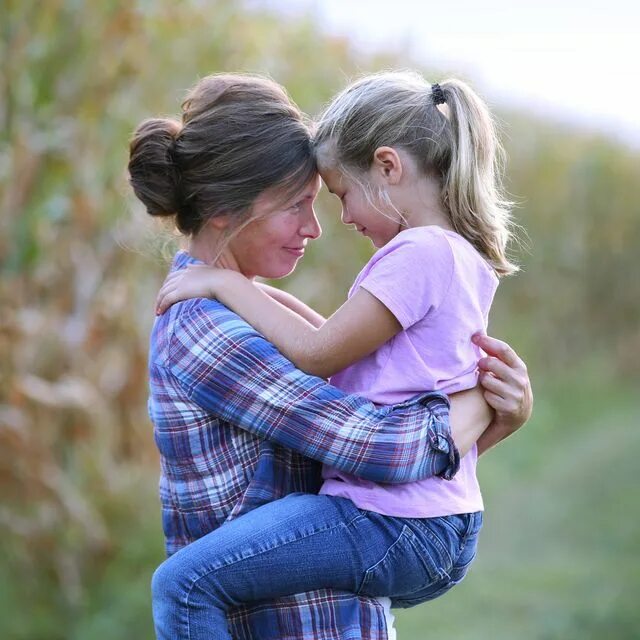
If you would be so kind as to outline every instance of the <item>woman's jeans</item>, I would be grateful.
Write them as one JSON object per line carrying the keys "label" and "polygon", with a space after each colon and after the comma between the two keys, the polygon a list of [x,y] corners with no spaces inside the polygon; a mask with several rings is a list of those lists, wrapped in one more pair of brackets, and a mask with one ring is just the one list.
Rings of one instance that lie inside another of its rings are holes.
{"label": "woman's jeans", "polygon": [[230,639],[226,616],[227,609],[240,604],[323,588],[338,589],[369,596],[390,596],[395,607],[409,607],[439,596],[461,581],[475,555],[482,514],[478,513],[424,519],[391,517],[359,509],[348,499],[324,495],[294,494],[256,509],[228,523],[177,552],[156,569],[152,582],[154,622],[158,639]]}

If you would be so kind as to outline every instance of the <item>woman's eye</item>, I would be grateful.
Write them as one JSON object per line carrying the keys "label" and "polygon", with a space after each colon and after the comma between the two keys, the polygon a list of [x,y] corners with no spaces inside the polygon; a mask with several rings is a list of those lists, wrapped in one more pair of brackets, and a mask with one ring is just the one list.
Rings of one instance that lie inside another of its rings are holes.
{"label": "woman's eye", "polygon": [[289,207],[289,211],[290,210],[294,212],[299,212],[302,208],[305,202],[304,200],[301,200]]}

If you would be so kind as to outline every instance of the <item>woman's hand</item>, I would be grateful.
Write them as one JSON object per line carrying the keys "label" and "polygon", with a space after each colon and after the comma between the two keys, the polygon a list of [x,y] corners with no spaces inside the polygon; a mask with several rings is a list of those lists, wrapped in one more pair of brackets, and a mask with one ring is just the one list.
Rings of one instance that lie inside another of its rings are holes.
{"label": "woman's hand", "polygon": [[179,301],[192,298],[215,298],[217,289],[230,272],[226,270],[204,265],[189,264],[186,268],[170,273],[165,280],[158,294],[156,301],[156,315],[162,314],[173,304]]}
{"label": "woman's hand", "polygon": [[473,342],[487,353],[487,356],[481,359],[478,364],[480,371],[479,381],[484,391],[484,398],[495,411],[494,419],[478,440],[478,452],[482,453],[519,429],[531,416],[533,404],[533,395],[526,365],[507,343],[485,335],[477,334],[473,338]]}

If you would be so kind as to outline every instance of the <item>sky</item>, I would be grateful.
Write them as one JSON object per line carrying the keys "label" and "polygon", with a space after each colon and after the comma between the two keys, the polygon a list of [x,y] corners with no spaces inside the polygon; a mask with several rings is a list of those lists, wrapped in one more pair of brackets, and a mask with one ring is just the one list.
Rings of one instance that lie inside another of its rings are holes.
{"label": "sky", "polygon": [[284,12],[296,12],[311,9],[327,32],[349,36],[358,47],[406,51],[430,68],[442,69],[444,75],[463,75],[493,104],[518,107],[565,123],[600,131],[640,149],[640,1],[620,0],[599,1],[551,0],[524,1],[512,0],[437,0],[271,0],[264,3]]}

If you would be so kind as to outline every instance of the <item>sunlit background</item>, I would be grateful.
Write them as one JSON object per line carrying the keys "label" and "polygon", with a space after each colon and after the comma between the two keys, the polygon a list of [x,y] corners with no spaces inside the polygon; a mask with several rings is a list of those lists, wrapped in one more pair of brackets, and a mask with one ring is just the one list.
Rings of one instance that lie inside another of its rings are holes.
{"label": "sunlit background", "polygon": [[[262,71],[285,85],[298,104],[312,116],[354,75],[383,68],[416,67],[433,81],[457,74],[473,84],[497,113],[508,154],[508,184],[523,231],[512,252],[523,271],[501,284],[491,319],[491,333],[509,341],[528,362],[537,404],[529,426],[481,460],[479,468],[487,512],[479,557],[466,582],[438,601],[396,614],[399,640],[630,639],[640,637],[640,522],[638,468],[640,453],[640,140],[637,26],[639,5],[625,2],[462,2],[452,3],[217,0],[108,2],[5,0],[0,6],[0,528],[0,638],[9,640],[152,639],[149,578],[164,556],[157,486],[158,460],[146,411],[146,357],[153,302],[177,239],[151,222],[131,196],[125,177],[128,137],[139,120],[154,114],[176,114],[182,96],[198,77],[217,71]],[[324,192],[318,207],[324,232],[296,273],[281,284],[326,314],[340,305],[355,274],[371,254],[371,246],[339,225],[337,204]]]}

